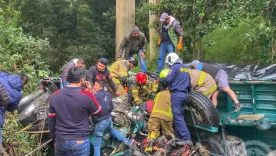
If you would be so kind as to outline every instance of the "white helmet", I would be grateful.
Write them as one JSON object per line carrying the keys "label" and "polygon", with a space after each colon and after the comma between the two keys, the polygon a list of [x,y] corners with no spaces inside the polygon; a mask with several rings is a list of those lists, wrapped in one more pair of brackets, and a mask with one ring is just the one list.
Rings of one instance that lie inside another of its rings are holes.
{"label": "white helmet", "polygon": [[165,63],[166,64],[170,66],[171,66],[176,63],[183,63],[181,59],[179,57],[175,52],[172,52],[170,53],[166,56]]}

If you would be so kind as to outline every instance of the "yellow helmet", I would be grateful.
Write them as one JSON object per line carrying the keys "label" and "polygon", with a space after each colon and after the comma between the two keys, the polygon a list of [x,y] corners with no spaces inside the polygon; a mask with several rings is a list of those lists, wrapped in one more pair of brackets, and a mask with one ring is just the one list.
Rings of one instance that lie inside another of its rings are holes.
{"label": "yellow helmet", "polygon": [[168,68],[166,68],[162,70],[159,75],[159,78],[166,78],[170,71],[170,69]]}

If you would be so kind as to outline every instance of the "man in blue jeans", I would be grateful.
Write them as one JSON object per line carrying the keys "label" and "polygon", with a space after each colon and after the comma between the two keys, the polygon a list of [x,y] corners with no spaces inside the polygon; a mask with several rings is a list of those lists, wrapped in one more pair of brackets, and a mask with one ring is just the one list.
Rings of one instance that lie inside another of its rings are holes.
{"label": "man in blue jeans", "polygon": [[111,118],[111,112],[112,112],[114,108],[111,95],[107,92],[103,90],[104,82],[102,81],[96,81],[94,84],[93,88],[95,92],[94,95],[99,102],[102,108],[102,110],[99,114],[95,115],[92,116],[92,119],[95,124],[94,135],[94,144],[93,142],[94,148],[94,156],[100,156],[100,149],[103,136],[104,132],[107,131],[113,136],[119,140],[119,141],[123,142],[127,145],[131,146],[133,142],[133,139],[128,140],[120,133],[113,128],[113,124]]}
{"label": "man in blue jeans", "polygon": [[88,81],[85,81],[85,67],[73,67],[69,72],[67,80],[71,83],[70,84],[59,90],[54,93],[51,98],[49,107],[48,116],[48,124],[50,131],[50,135],[55,143],[55,156],[90,156],[89,125],[89,117],[91,114],[96,115],[101,112],[101,107],[94,96],[89,92],[85,91],[82,87],[85,83],[87,88],[92,87]]}
{"label": "man in blue jeans", "polygon": [[166,13],[162,13],[160,17],[160,23],[158,43],[158,46],[160,46],[159,51],[158,62],[158,66],[157,73],[158,75],[163,68],[166,55],[169,53],[175,52],[175,50],[181,51],[182,50],[183,30],[180,25],[180,22],[175,19],[174,17],[170,16]]}
{"label": "man in blue jeans", "polygon": [[147,45],[147,40],[145,36],[142,32],[140,32],[137,26],[134,26],[129,34],[126,35],[123,39],[120,45],[117,58],[120,59],[122,58],[122,55],[125,48],[125,58],[127,59],[131,57],[135,54],[137,54],[139,57],[141,72],[146,73],[147,71],[146,63],[145,58],[146,51]]}

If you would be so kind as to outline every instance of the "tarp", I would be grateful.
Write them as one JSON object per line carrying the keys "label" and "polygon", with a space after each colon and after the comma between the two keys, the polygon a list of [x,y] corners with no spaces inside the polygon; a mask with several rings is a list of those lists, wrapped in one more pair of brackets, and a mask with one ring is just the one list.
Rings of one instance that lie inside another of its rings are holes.
{"label": "tarp", "polygon": [[[222,63],[206,62],[211,64],[220,66],[220,68],[226,71],[230,80],[271,80],[276,81],[276,64],[273,64],[269,66],[251,65],[238,65]],[[190,66],[191,63],[185,63],[186,66]]]}

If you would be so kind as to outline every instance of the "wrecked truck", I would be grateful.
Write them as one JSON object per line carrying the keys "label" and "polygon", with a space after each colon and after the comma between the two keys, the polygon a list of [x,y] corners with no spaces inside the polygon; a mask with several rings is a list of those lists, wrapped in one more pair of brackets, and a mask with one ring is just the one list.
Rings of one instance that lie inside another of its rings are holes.
{"label": "wrecked truck", "polygon": [[[245,107],[239,112],[235,114],[233,107],[234,104],[229,96],[222,92],[219,96],[217,109],[215,108],[207,97],[198,92],[193,91],[189,94],[184,113],[184,117],[192,136],[193,141],[201,144],[204,148],[208,150],[209,155],[265,155],[273,153],[276,148],[275,134],[276,130],[275,126],[276,120],[276,74],[276,65],[266,67],[238,65],[220,64],[215,63],[228,73],[230,86],[237,96],[240,102]],[[52,92],[59,88],[59,79],[50,78],[45,80],[46,85],[45,89],[37,91],[24,97],[21,101],[18,109],[19,113],[19,120],[22,125],[28,125],[31,123],[31,129],[47,129],[47,116],[45,113],[48,109],[47,103]],[[142,122],[139,122],[142,132],[139,133],[146,135],[146,119]],[[117,144],[108,149],[109,154],[115,151]],[[115,123],[124,120],[119,118],[120,115],[113,118]],[[172,152],[178,153],[171,148]],[[135,76],[135,73],[130,74]]]}

